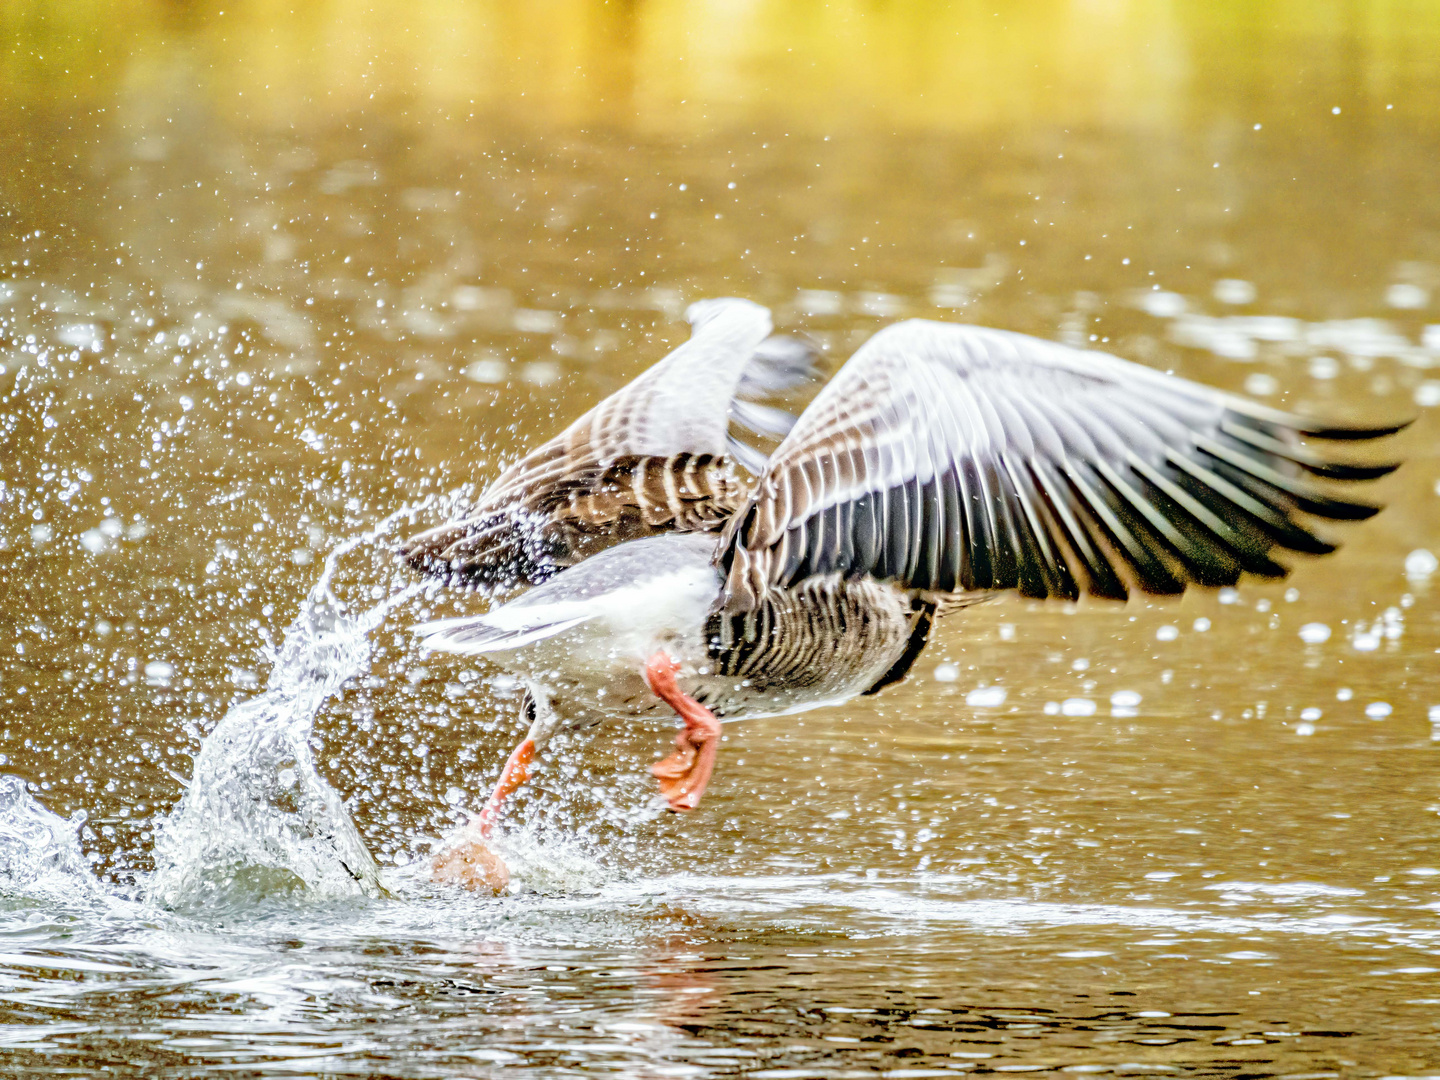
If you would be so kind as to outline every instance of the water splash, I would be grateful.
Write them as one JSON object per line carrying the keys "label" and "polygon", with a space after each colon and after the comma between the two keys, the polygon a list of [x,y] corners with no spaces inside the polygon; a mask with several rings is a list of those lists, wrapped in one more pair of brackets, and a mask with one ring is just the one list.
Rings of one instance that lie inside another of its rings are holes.
{"label": "water splash", "polygon": [[312,899],[327,899],[384,895],[378,869],[337,792],[317,773],[309,741],[314,717],[325,701],[366,666],[371,651],[368,636],[394,607],[419,591],[419,586],[404,590],[366,610],[351,614],[330,589],[339,558],[360,545],[373,541],[409,510],[385,518],[374,530],[337,546],[328,556],[321,575],[277,649],[271,650],[272,672],[262,693],[231,708],[202,745],[188,790],[156,836],[156,870],[149,883],[149,897],[166,908],[185,909],[302,893]]}
{"label": "water splash", "polygon": [[77,898],[77,887],[83,897],[97,887],[80,846],[77,831],[84,819],[82,814],[67,821],[43,807],[28,793],[24,780],[15,776],[0,776],[0,895],[9,898],[72,900]]}

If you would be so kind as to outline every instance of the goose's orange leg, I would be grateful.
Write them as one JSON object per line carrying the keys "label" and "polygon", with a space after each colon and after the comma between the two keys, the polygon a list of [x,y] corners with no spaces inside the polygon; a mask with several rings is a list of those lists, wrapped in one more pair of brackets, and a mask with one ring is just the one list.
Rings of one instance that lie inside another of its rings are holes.
{"label": "goose's orange leg", "polygon": [[440,883],[460,885],[473,891],[502,892],[509,884],[509,872],[500,856],[492,850],[487,842],[506,798],[528,779],[530,764],[536,752],[536,741],[527,737],[512,752],[493,791],[481,812],[450,837],[446,845],[433,859],[431,865],[431,878]]}
{"label": "goose's orange leg", "polygon": [[679,664],[662,650],[654,654],[644,666],[644,677],[655,694],[671,706],[683,721],[684,726],[676,738],[676,752],[651,766],[651,773],[658,779],[660,791],[674,811],[692,810],[697,806],[713,772],[721,729],[720,722],[709,709],[680,690],[674,678]]}
{"label": "goose's orange leg", "polygon": [[508,886],[509,872],[500,856],[487,844],[507,798],[528,780],[532,763],[540,747],[546,743],[559,724],[548,697],[537,697],[535,687],[527,691],[527,707],[534,707],[534,718],[525,738],[512,752],[491,794],[482,810],[447,837],[444,845],[431,861],[431,877],[437,882],[460,885],[475,891],[501,892]]}
{"label": "goose's orange leg", "polygon": [[512,752],[486,804],[477,817],[475,823],[482,837],[488,838],[492,832],[505,800],[529,779],[529,768],[536,752],[536,742],[527,736]]}

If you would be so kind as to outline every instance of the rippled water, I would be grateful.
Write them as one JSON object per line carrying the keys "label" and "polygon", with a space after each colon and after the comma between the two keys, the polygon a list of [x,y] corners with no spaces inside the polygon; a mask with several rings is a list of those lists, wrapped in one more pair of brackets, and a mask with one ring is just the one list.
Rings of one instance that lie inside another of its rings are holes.
{"label": "rippled water", "polygon": [[[729,5],[336,5],[287,13],[265,5],[46,5],[0,0],[0,772],[0,921],[0,1075],[488,1076],[516,1070],[658,1076],[920,1076],[1012,1071],[1253,1077],[1422,1075],[1440,1072],[1440,622],[1436,594],[1440,355],[1440,83],[1435,5],[1280,6],[1038,3],[1000,13],[962,7]],[[910,315],[969,320],[1087,344],[1289,407],[1364,421],[1419,416],[1397,445],[1409,464],[1377,488],[1388,509],[1288,580],[1166,602],[1046,607],[1012,599],[950,619],[905,685],[842,708],[730,726],[705,805],[683,819],[656,813],[646,766],[666,751],[667,732],[617,729],[564,738],[514,805],[501,840],[515,884],[498,900],[433,888],[422,871],[437,838],[487,789],[521,729],[516,689],[480,663],[419,654],[405,628],[477,601],[418,590],[386,553],[390,540],[443,518],[453,501],[684,338],[683,305],[713,295],[748,295],[821,344],[832,367],[884,322]]]}

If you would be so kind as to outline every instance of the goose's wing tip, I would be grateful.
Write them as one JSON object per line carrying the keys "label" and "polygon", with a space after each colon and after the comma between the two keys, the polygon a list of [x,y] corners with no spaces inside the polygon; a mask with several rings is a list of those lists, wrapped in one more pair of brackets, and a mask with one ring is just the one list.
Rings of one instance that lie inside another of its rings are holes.
{"label": "goose's wing tip", "polygon": [[1419,417],[1415,416],[1398,422],[1372,426],[1352,426],[1314,422],[1296,429],[1308,437],[1330,441],[1365,441],[1393,436],[1409,428]]}
{"label": "goose's wing tip", "polygon": [[428,638],[448,631],[464,624],[474,622],[476,617],[453,617],[427,621],[413,624],[407,628],[408,632],[419,638]]}
{"label": "goose's wing tip", "polygon": [[819,376],[823,353],[817,344],[805,335],[796,333],[781,333],[768,336],[755,349],[750,363],[746,366],[736,393],[741,396],[760,397],[783,393],[797,389]]}
{"label": "goose's wing tip", "polygon": [[1402,420],[1375,424],[1343,423],[1332,422],[1308,415],[1278,410],[1244,398],[1231,398],[1226,401],[1229,411],[1252,422],[1258,422],[1263,425],[1276,425],[1306,437],[1329,441],[1367,441],[1392,436],[1409,428],[1418,418],[1418,414]]}
{"label": "goose's wing tip", "polygon": [[493,613],[436,620],[411,626],[410,631],[421,638],[421,647],[428,651],[478,655],[512,650],[565,632],[597,617],[596,611],[567,616],[557,612],[555,617],[538,612],[529,620],[516,621],[496,618]]}

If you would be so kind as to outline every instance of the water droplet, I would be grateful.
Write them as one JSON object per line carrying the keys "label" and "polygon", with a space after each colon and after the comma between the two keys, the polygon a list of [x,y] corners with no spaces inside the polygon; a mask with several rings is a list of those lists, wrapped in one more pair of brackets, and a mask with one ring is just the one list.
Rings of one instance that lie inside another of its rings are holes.
{"label": "water droplet", "polygon": [[1424,308],[1429,303],[1429,295],[1426,289],[1417,285],[1405,283],[1395,283],[1388,287],[1385,298],[1387,305],[1393,308],[1404,310],[1415,310]]}
{"label": "water droplet", "polygon": [[521,378],[526,382],[536,386],[547,386],[557,381],[563,372],[559,364],[549,361],[534,361],[523,365],[521,372]]}
{"label": "water droplet", "polygon": [[995,708],[1004,704],[1007,697],[1006,688],[995,686],[974,689],[966,695],[966,704],[972,707]]}
{"label": "water droplet", "polygon": [[1361,652],[1375,651],[1380,645],[1382,638],[1381,633],[1375,630],[1368,629],[1362,624],[1356,626],[1351,642],[1351,647],[1355,650]]}
{"label": "water droplet", "polygon": [[1213,293],[1215,299],[1225,304],[1242,305],[1252,303],[1256,297],[1256,288],[1251,282],[1238,279],[1220,279],[1214,284]]}
{"label": "water droplet", "polygon": [[147,663],[144,668],[144,673],[147,684],[158,686],[168,685],[175,672],[174,666],[164,660],[154,660]]}
{"label": "water droplet", "polygon": [[496,359],[477,360],[463,369],[463,375],[470,380],[481,383],[492,384],[504,382],[508,368],[504,362]]}
{"label": "water droplet", "polygon": [[1416,388],[1413,395],[1413,399],[1419,407],[1429,408],[1440,405],[1440,380],[1423,380]]}
{"label": "water droplet", "polygon": [[1178,293],[1163,291],[1141,292],[1138,298],[1139,306],[1148,314],[1157,318],[1173,318],[1184,313],[1187,305],[1184,297]]}
{"label": "water droplet", "polygon": [[1435,573],[1440,566],[1440,560],[1428,550],[1423,548],[1414,550],[1407,555],[1404,564],[1407,577],[1428,577]]}
{"label": "water droplet", "polygon": [[1244,382],[1244,388],[1246,393],[1256,396],[1269,396],[1275,394],[1279,388],[1279,383],[1276,378],[1268,374],[1257,372],[1247,376]]}

